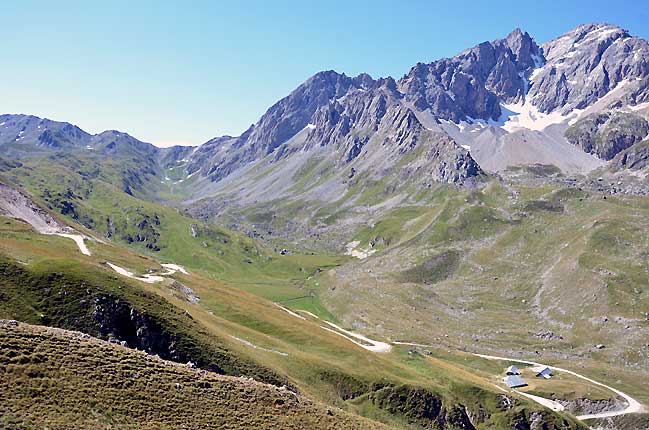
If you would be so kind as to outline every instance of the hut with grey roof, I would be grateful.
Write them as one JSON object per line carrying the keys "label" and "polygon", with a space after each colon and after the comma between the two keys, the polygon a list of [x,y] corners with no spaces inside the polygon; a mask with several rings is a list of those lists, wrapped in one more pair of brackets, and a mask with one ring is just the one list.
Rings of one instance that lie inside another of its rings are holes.
{"label": "hut with grey roof", "polygon": [[509,375],[504,378],[504,381],[509,388],[514,388],[523,387],[528,385],[523,379],[521,376],[517,375]]}
{"label": "hut with grey roof", "polygon": [[553,375],[552,371],[549,367],[545,366],[541,371],[536,374],[536,377],[540,377],[546,379],[551,379],[551,378]]}
{"label": "hut with grey roof", "polygon": [[519,375],[520,373],[519,369],[514,365],[510,365],[506,370],[506,375]]}

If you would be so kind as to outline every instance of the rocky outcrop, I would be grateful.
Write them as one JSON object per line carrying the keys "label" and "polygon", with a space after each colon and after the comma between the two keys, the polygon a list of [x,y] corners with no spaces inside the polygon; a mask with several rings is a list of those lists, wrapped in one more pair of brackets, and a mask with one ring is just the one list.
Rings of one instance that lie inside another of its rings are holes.
{"label": "rocky outcrop", "polygon": [[642,170],[649,166],[649,140],[645,140],[637,143],[616,155],[611,162],[611,169],[618,171],[626,169],[637,170]]}
{"label": "rocky outcrop", "polygon": [[592,427],[598,430],[614,430],[645,429],[649,429],[649,414],[628,414],[619,416],[606,418],[602,419],[592,420]]}
{"label": "rocky outcrop", "polygon": [[504,394],[497,395],[478,389],[474,390],[470,405],[464,405],[459,401],[453,401],[428,388],[402,384],[396,384],[386,380],[380,382],[364,380],[342,372],[332,370],[323,372],[319,375],[322,382],[329,384],[342,400],[351,401],[356,404],[369,403],[373,409],[379,409],[407,423],[413,428],[437,429],[474,430],[478,428],[500,428],[505,425],[509,428],[523,430],[565,430],[585,428],[547,411],[540,412],[521,407],[520,401]]}
{"label": "rocky outcrop", "polygon": [[34,203],[31,198],[12,187],[4,183],[0,182],[0,215],[22,220],[31,225],[34,229],[40,233],[48,234],[61,233],[67,230],[54,217]]}
{"label": "rocky outcrop", "polygon": [[[179,339],[167,331],[153,318],[140,312],[129,304],[113,296],[107,295],[101,295],[93,298],[92,315],[98,326],[101,338],[122,342],[125,346],[146,351],[172,361],[181,362],[192,361],[192,357],[187,356],[186,352],[175,348]],[[209,369],[218,373],[223,373],[222,369],[217,367]]]}
{"label": "rocky outcrop", "polygon": [[402,416],[411,424],[418,424],[425,428],[451,428],[467,430],[476,430],[462,405],[445,405],[441,397],[423,388],[403,385],[401,386],[388,386],[371,393],[370,400],[375,406],[393,415]]}
{"label": "rocky outcrop", "polygon": [[620,399],[616,398],[598,400],[594,400],[583,398],[573,400],[554,399],[556,401],[564,406],[566,410],[575,415],[596,414],[603,412],[618,410],[622,410],[626,407],[626,403]]}
{"label": "rocky outcrop", "polygon": [[649,122],[640,116],[632,113],[612,111],[608,111],[586,116],[567,129],[565,135],[569,142],[581,148],[586,152],[596,155],[605,160],[611,160],[618,154],[642,140],[649,135]]}

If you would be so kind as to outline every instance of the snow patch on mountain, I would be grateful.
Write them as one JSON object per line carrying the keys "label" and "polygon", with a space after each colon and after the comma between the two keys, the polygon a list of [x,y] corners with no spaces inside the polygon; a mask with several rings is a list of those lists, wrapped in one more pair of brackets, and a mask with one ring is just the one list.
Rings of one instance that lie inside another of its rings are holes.
{"label": "snow patch on mountain", "polygon": [[541,131],[552,125],[563,123],[575,118],[579,115],[579,111],[575,110],[567,115],[563,115],[560,111],[556,111],[546,114],[539,111],[539,109],[530,102],[515,104],[502,104],[503,111],[509,112],[506,120],[502,123],[501,128],[509,132],[522,129]]}

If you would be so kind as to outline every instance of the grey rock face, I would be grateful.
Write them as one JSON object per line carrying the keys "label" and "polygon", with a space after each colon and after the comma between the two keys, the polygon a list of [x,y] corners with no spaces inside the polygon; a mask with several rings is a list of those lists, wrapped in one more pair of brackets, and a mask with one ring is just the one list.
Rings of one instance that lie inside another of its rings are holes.
{"label": "grey rock face", "polygon": [[621,170],[626,169],[637,170],[641,170],[649,167],[649,140],[645,140],[637,143],[616,155],[611,162],[611,166],[613,170]]}
{"label": "grey rock face", "polygon": [[586,152],[594,154],[603,159],[610,160],[619,153],[645,138],[649,135],[649,122],[638,115],[631,113],[608,111],[588,116],[569,127],[565,134],[569,142],[580,147]]}
{"label": "grey rock face", "polygon": [[528,34],[517,29],[504,39],[482,43],[451,58],[439,60],[428,64],[419,63],[405,76],[399,82],[399,90],[405,94],[407,100],[412,102],[416,108],[422,111],[428,109],[438,118],[459,122],[467,117],[497,120],[501,114],[499,100],[510,102],[518,101],[525,96],[527,77],[533,69],[543,63],[544,59],[540,49]]}
{"label": "grey rock face", "polygon": [[[433,125],[428,124],[424,128],[416,113],[427,111],[434,120],[498,119],[501,115],[500,103],[523,101],[528,89],[528,79],[534,70],[545,63],[542,51],[528,34],[517,29],[503,39],[482,43],[453,57],[426,64],[420,63],[397,83],[391,78],[375,80],[365,74],[352,78],[331,71],[318,73],[268,110],[258,122],[237,138],[226,137],[213,139],[193,153],[188,171],[199,170],[216,183],[245,165],[270,155],[276,160],[285,158],[298,151],[309,150],[324,146],[335,145],[338,150],[336,164],[343,165],[367,154],[370,150],[388,154],[404,154],[422,142],[437,139],[445,150],[427,152],[447,157],[441,164],[446,166],[432,175],[434,180],[451,181],[478,174],[480,170],[466,150],[454,144],[450,145],[448,136],[441,138],[443,132],[427,133]],[[299,133],[305,133],[304,146],[286,145]],[[380,144],[367,145],[380,140]]]}
{"label": "grey rock face", "polygon": [[[270,154],[277,148],[307,126],[316,110],[346,95],[351,91],[361,89],[368,89],[375,85],[374,81],[368,74],[362,74],[354,78],[331,71],[324,71],[313,76],[287,96],[269,108],[263,116],[245,132],[237,138],[231,139],[227,137],[214,139],[199,149],[194,157],[212,160],[207,173],[212,180],[217,181],[250,162]],[[228,154],[222,155],[219,146],[223,146],[226,141],[230,150]],[[216,145],[216,160],[212,151]]]}
{"label": "grey rock face", "polygon": [[399,101],[401,96],[395,89],[393,80],[389,78],[381,81],[377,88],[368,91],[364,90],[356,91],[349,94],[343,99],[334,102],[320,108],[313,117],[313,129],[309,132],[306,142],[306,148],[336,144],[343,148],[342,155],[338,163],[345,163],[351,161],[360,155],[363,148],[376,133],[381,132],[384,137],[384,145],[390,144],[398,146],[407,145],[414,145],[416,131],[410,128],[416,120],[412,112],[402,107]]}
{"label": "grey rock face", "polygon": [[266,155],[273,151],[278,145],[284,142],[306,126],[317,109],[335,99],[346,95],[350,89],[356,89],[368,84],[372,86],[373,82],[367,75],[362,75],[356,78],[351,78],[333,71],[319,72],[301,85],[288,96],[272,106],[260,120],[250,129],[245,143],[249,146],[252,154],[259,152]]}
{"label": "grey rock face", "polygon": [[[332,146],[336,148],[335,166],[342,166],[359,158],[364,159],[382,154],[384,159],[401,156],[424,142],[430,144],[443,133],[440,129],[434,136],[420,123],[415,114],[406,104],[403,94],[398,91],[396,82],[391,78],[375,80],[368,75],[362,75],[352,78],[330,71],[315,75],[288,96],[269,109],[259,121],[238,138],[224,137],[214,139],[199,148],[193,156],[188,170],[200,170],[211,180],[217,182],[243,166],[270,155],[275,161],[289,157],[299,151],[310,151],[319,147]],[[443,165],[436,170],[431,167],[437,162],[429,163],[431,179],[437,181],[453,181],[476,175],[480,170],[465,149],[450,143],[447,135],[442,141],[446,148],[437,152]],[[299,146],[292,142],[298,135],[302,135]],[[469,173],[456,171],[469,167]]]}
{"label": "grey rock face", "polygon": [[317,146],[336,145],[340,154],[336,164],[341,166],[356,159],[369,158],[379,154],[384,158],[398,160],[406,154],[420,149],[421,154],[403,168],[415,170],[434,181],[445,182],[460,182],[480,174],[481,170],[465,149],[461,148],[441,129],[433,130],[427,129],[421,124],[412,110],[404,106],[402,102],[403,95],[396,90],[396,83],[390,78],[378,81],[379,87],[368,91],[357,91],[347,96],[343,101],[334,103],[320,109],[314,117],[314,127],[307,137],[305,148]]}
{"label": "grey rock face", "polygon": [[[318,73],[268,110],[260,120],[239,137],[217,138],[200,147],[191,158],[189,170],[199,170],[216,183],[240,168],[267,156],[277,160],[284,159],[299,151],[309,151],[332,145],[337,149],[335,164],[339,166],[373,156],[371,152],[383,155],[383,159],[404,154],[434,137],[444,150],[436,155],[446,157],[445,168],[431,175],[436,180],[446,181],[473,175],[479,169],[469,154],[456,144],[451,154],[442,130],[429,133],[441,121],[499,120],[502,114],[501,104],[522,103],[531,104],[544,113],[559,111],[563,114],[590,107],[606,96],[609,109],[649,101],[649,45],[645,40],[633,37],[625,30],[606,24],[589,24],[577,28],[562,36],[539,47],[529,35],[517,29],[503,39],[482,43],[455,56],[425,64],[419,63],[397,82],[390,78],[375,80],[365,74],[353,78],[331,71]],[[572,144],[607,161],[644,137],[645,124],[638,120],[628,121],[615,116],[594,127],[585,122],[569,133]],[[568,145],[564,140],[554,146]],[[588,165],[595,164],[586,156]]]}
{"label": "grey rock face", "polygon": [[[649,44],[646,40],[631,36],[627,31],[609,24],[589,24],[580,26],[560,37],[542,45],[542,49],[547,63],[533,75],[528,96],[541,112],[550,112],[558,109],[565,112],[575,109],[583,109],[590,106],[613,89],[622,90],[618,98],[625,104],[634,104],[649,101]],[[617,88],[622,83],[626,88]]]}

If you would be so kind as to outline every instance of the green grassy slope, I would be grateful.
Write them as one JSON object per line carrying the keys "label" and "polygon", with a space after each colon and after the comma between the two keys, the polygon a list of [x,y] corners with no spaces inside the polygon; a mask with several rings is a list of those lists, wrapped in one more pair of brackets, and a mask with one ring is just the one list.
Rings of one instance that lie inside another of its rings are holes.
{"label": "green grassy slope", "polygon": [[[252,224],[279,229],[294,219],[325,227],[320,236],[303,232],[313,245],[322,237],[334,238],[338,249],[352,239],[377,252],[365,261],[330,255],[279,255],[271,244],[282,245],[282,239],[264,246],[245,235],[190,218],[180,210],[152,203],[125,192],[116,180],[124,173],[113,168],[91,174],[92,163],[75,156],[75,160],[26,160],[4,173],[54,211],[111,241],[89,243],[94,256],[81,259],[70,240],[36,235],[17,222],[3,220],[0,247],[17,282],[7,282],[4,316],[88,331],[108,339],[91,317],[96,296],[109,292],[139,312],[152,315],[165,332],[188,341],[201,366],[235,374],[259,372],[260,378],[279,383],[284,381],[314,398],[406,429],[460,423],[477,413],[477,428],[501,427],[528,420],[540,409],[519,398],[514,409],[502,409],[492,377],[474,377],[467,371],[456,377],[457,368],[399,348],[387,355],[372,354],[321,328],[317,320],[302,321],[273,306],[267,299],[298,309],[308,310],[380,339],[416,341],[479,351],[504,349],[512,354],[543,352],[553,359],[586,358],[590,367],[631,352],[621,360],[637,365],[614,375],[625,380],[644,374],[642,345],[645,271],[642,257],[644,224],[629,232],[624,224],[644,217],[643,199],[619,201],[550,185],[530,186],[493,181],[484,188],[475,190],[438,186],[423,189],[407,182],[398,185],[358,180],[340,202],[320,205],[291,200],[252,208],[246,215]],[[158,261],[185,265],[192,274],[173,277],[201,297],[200,304],[189,302],[171,281],[158,285],[143,285],[117,277],[103,264],[107,260],[139,273],[158,268]],[[594,339],[590,333],[602,311],[640,329],[623,345],[617,324]],[[609,276],[622,286],[609,289],[606,307],[588,307],[588,318],[574,322],[585,301]],[[65,297],[72,285],[79,306],[68,306],[66,300],[53,300],[52,291]],[[600,245],[612,241],[608,234],[625,244],[610,252]],[[591,351],[596,341],[611,345],[604,351]],[[553,332],[552,340],[536,337],[536,331]],[[589,229],[601,221],[602,238]],[[560,422],[556,415],[547,416],[548,426]],[[31,295],[22,298],[19,292],[26,286]],[[567,243],[570,250],[557,254]],[[135,291],[133,298],[123,291]]]}
{"label": "green grassy slope", "polygon": [[[184,265],[211,277],[234,283],[243,288],[274,300],[284,300],[305,295],[301,288],[303,280],[320,268],[332,267],[342,260],[338,257],[325,255],[282,255],[271,248],[267,248],[240,233],[190,218],[177,209],[154,203],[126,193],[117,184],[122,176],[121,171],[91,157],[61,155],[47,158],[22,160],[22,166],[3,173],[14,184],[19,185],[52,211],[62,215],[70,222],[80,223],[98,237],[127,246],[142,254]],[[312,308],[316,312],[320,307],[316,300]]]}

